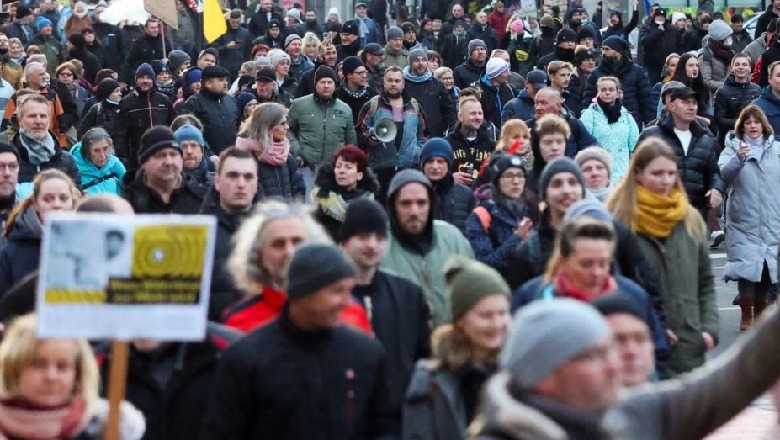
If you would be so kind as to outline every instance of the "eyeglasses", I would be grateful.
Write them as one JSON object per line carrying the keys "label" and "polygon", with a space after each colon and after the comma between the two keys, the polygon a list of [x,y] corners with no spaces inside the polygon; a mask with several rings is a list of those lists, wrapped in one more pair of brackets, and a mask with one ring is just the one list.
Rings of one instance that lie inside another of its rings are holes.
{"label": "eyeglasses", "polygon": [[74,75],[70,72],[68,72],[62,71],[64,72],[60,72],[59,76],[67,77],[71,77]]}
{"label": "eyeglasses", "polygon": [[500,178],[508,181],[516,179],[523,181],[526,179],[524,174],[520,172],[516,172],[518,173],[504,173]]}

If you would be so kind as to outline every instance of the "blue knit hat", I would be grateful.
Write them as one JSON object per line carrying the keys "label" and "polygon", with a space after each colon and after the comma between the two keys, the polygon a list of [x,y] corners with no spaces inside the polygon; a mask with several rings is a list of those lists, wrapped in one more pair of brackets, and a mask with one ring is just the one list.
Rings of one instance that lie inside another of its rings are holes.
{"label": "blue knit hat", "polygon": [[202,72],[200,68],[194,67],[196,68],[191,68],[187,70],[183,78],[183,82],[184,84],[185,90],[188,90],[193,83],[201,81]]}
{"label": "blue knit hat", "polygon": [[42,16],[38,16],[36,23],[38,29],[40,29],[44,27],[45,26],[52,26],[52,21]]}
{"label": "blue knit hat", "polygon": [[244,113],[245,108],[250,102],[257,98],[253,94],[246,92],[239,92],[235,98],[238,110],[239,119],[241,119]]}
{"label": "blue knit hat", "polygon": [[135,80],[143,76],[148,76],[153,79],[156,79],[156,74],[152,66],[148,63],[142,63],[138,68],[135,73]]}
{"label": "blue knit hat", "polygon": [[454,156],[452,148],[448,141],[442,138],[436,137],[429,139],[425,144],[420,155],[420,167],[422,168],[428,160],[434,157],[440,157],[447,160],[449,167],[452,168],[454,163]]}
{"label": "blue knit hat", "polygon": [[205,141],[201,131],[197,127],[190,125],[185,125],[178,128],[174,134],[176,139],[180,144],[186,141],[195,141],[203,148]]}
{"label": "blue knit hat", "polygon": [[602,43],[602,46],[606,46],[612,49],[621,53],[621,54],[627,52],[629,49],[629,45],[627,41],[619,36],[613,35],[604,40]]}

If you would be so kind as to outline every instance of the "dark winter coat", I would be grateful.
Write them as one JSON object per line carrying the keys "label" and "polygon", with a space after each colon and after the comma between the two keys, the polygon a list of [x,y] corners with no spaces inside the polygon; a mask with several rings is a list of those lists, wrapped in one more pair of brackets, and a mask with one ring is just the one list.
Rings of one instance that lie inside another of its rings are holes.
{"label": "dark winter coat", "polygon": [[430,311],[422,289],[418,284],[408,279],[378,268],[369,285],[356,285],[352,292],[354,299],[365,308],[371,320],[371,325],[376,337],[383,345],[387,354],[387,373],[390,386],[389,397],[391,408],[400,415],[401,406],[414,369],[415,362],[430,355]]}
{"label": "dark winter coat", "polygon": [[751,103],[758,105],[767,117],[768,120],[773,129],[774,137],[776,140],[780,140],[780,99],[774,96],[771,90],[771,86],[767,86],[762,89],[760,96]]}
{"label": "dark winter coat", "polygon": [[424,114],[427,131],[426,137],[443,137],[448,129],[454,125],[457,121],[455,106],[451,99],[448,95],[446,87],[437,79],[432,76],[430,79],[422,82],[416,82],[406,79],[404,87],[406,92],[417,100]]}
{"label": "dark winter coat", "polygon": [[467,60],[468,43],[469,41],[465,34],[458,38],[454,33],[446,36],[442,39],[440,35],[440,54],[444,60],[444,65],[450,67],[455,66],[459,66]]}
{"label": "dark winter coat", "polygon": [[[365,103],[369,101],[371,97],[375,96],[377,94],[372,89],[367,87],[362,90],[354,92],[347,89],[345,83],[341,83],[343,84],[337,88],[335,95],[336,97],[348,105],[352,111],[353,119],[353,124],[357,125],[359,113]],[[301,91],[301,85],[298,86],[298,91]],[[408,82],[406,86],[408,87]]]}
{"label": "dark winter coat", "polygon": [[637,124],[641,128],[643,122],[648,123],[656,118],[657,101],[652,102],[652,87],[648,80],[645,70],[640,66],[626,59],[624,54],[623,62],[618,64],[614,69],[609,69],[603,63],[592,72],[588,78],[582,102],[582,108],[586,108],[593,102],[593,98],[597,95],[597,80],[603,76],[613,76],[619,78],[623,92],[622,99],[622,104],[633,116]]}
{"label": "dark winter coat", "polygon": [[554,28],[545,27],[540,28],[541,30],[541,34],[536,36],[532,41],[530,45],[529,56],[529,60],[533,66],[538,64],[540,59],[546,56],[554,51],[556,47],[555,43],[556,31]]}
{"label": "dark winter coat", "polygon": [[530,48],[533,38],[530,33],[525,32],[512,38],[512,32],[507,32],[504,38],[503,44],[509,54],[510,62],[510,68],[512,72],[516,72],[525,78],[528,72],[533,69],[534,65],[530,59]]}
{"label": "dark winter coat", "polygon": [[362,198],[375,199],[380,190],[380,185],[374,172],[368,168],[354,190],[347,190],[337,184],[333,167],[329,162],[319,166],[316,172],[312,200],[316,207],[314,217],[323,227],[328,234],[337,243],[339,239],[339,231],[346,214],[349,203]]}
{"label": "dark winter coat", "polygon": [[0,296],[2,296],[19,281],[39,268],[40,250],[42,235],[42,225],[37,213],[31,204],[27,209],[20,213],[10,231],[5,245],[0,250]]}
{"label": "dark winter coat", "polygon": [[485,121],[493,123],[496,127],[500,127],[503,119],[502,114],[504,106],[515,97],[515,93],[508,84],[502,84],[497,87],[492,85],[485,75],[480,80],[478,88],[481,90],[480,102],[481,102]]}
{"label": "dark winter coat", "polygon": [[28,150],[22,145],[18,133],[14,136],[11,142],[17,149],[19,153],[19,166],[18,183],[28,183],[33,182],[36,175],[43,170],[52,169],[57,169],[63,172],[71,178],[76,185],[80,186],[81,179],[76,162],[71,154],[60,147],[55,136],[50,132],[55,144],[55,153],[52,157],[49,162],[37,166],[30,163]]}
{"label": "dark winter coat", "polygon": [[658,81],[667,56],[673,53],[681,53],[682,43],[682,34],[670,23],[665,23],[665,30],[660,30],[654,22],[651,21],[640,28],[639,43],[644,54],[643,65],[647,68],[648,78],[652,84]]}
{"label": "dark winter coat", "polygon": [[172,108],[170,100],[164,95],[152,89],[148,92],[134,91],[122,98],[119,104],[119,115],[116,125],[114,136],[114,146],[117,156],[123,159],[131,173],[138,169],[138,152],[141,137],[145,131],[155,125],[162,125],[169,126],[176,115]]}
{"label": "dark winter coat", "polygon": [[565,51],[557,46],[553,51],[541,58],[539,60],[536,68],[545,72],[547,72],[547,68],[549,64],[553,61],[565,61],[575,65],[574,51]]}
{"label": "dark winter coat", "polygon": [[214,153],[218,154],[230,146],[234,145],[237,131],[238,108],[234,97],[229,94],[217,95],[210,92],[203,87],[200,92],[193,95],[177,108],[178,114],[193,114],[204,124],[203,134],[206,142]]}
{"label": "dark winter coat", "polygon": [[456,182],[451,173],[442,179],[436,182],[432,182],[434,193],[434,202],[432,205],[433,214],[432,215],[433,219],[445,221],[457,227],[461,232],[465,231],[466,220],[474,208],[476,203],[474,194],[472,190],[466,186]]}
{"label": "dark winter coat", "polygon": [[779,18],[780,16],[773,11],[773,6],[770,2],[766,8],[762,15],[757,19],[754,35],[758,36],[766,32],[769,22],[774,18]]}
{"label": "dark winter coat", "polygon": [[139,172],[136,180],[126,187],[122,195],[133,207],[136,214],[198,214],[204,201],[205,193],[205,188],[183,173],[181,185],[172,192],[169,203],[165,203],[156,191],[147,186],[144,180],[143,172]]}
{"label": "dark winter coat", "polygon": [[301,172],[299,171],[298,164],[293,155],[289,154],[286,163],[283,165],[277,166],[258,161],[258,199],[273,198],[287,202],[291,202],[295,200],[302,200],[305,193],[305,189]]}
{"label": "dark winter coat", "polygon": [[467,40],[479,39],[485,42],[488,55],[495,49],[500,48],[500,43],[496,31],[488,24],[481,25],[475,22],[466,31]]}
{"label": "dark winter coat", "polygon": [[698,29],[694,27],[686,32],[683,37],[682,41],[683,47],[683,52],[697,51],[702,48],[702,41],[704,37],[708,35],[708,31],[702,29]]}
{"label": "dark winter coat", "polygon": [[723,86],[718,89],[714,96],[714,114],[718,129],[719,137],[719,145],[723,145],[723,140],[728,132],[734,129],[737,118],[742,110],[761,94],[761,88],[757,85],[749,81],[744,83],[737,82],[732,74],[727,77]]}
{"label": "dark winter coat", "polygon": [[446,139],[450,143],[455,158],[453,172],[458,170],[459,165],[472,164],[477,171],[481,169],[483,161],[489,160],[490,156],[495,150],[495,130],[492,124],[486,121],[477,132],[476,138],[473,141],[466,138],[462,132],[460,123],[456,124],[449,134]]}
{"label": "dark winter coat", "polygon": [[68,60],[77,59],[82,62],[84,69],[84,77],[90,84],[94,84],[98,73],[103,67],[103,65],[99,58],[84,46],[82,49],[76,52],[71,52],[67,58]]}
{"label": "dark winter coat", "polygon": [[[229,26],[226,32],[210,45],[219,51],[219,64],[230,72],[232,78],[236,78],[243,62],[251,58],[251,53],[253,36],[248,30],[242,27],[238,29],[233,29]],[[226,46],[231,42],[235,42],[239,45],[233,49]]]}
{"label": "dark winter coat", "polygon": [[525,121],[533,118],[534,112],[534,98],[529,95],[527,89],[524,88],[518,93],[517,97],[510,100],[504,107],[502,114],[502,124],[511,119],[519,119]]}
{"label": "dark winter coat", "polygon": [[[581,121],[569,115],[562,116],[570,126],[571,134],[567,140],[565,154],[567,157],[574,158],[578,152],[590,146],[598,145],[598,142],[587,129]],[[527,120],[526,123],[531,131],[533,137],[536,119]]]}
{"label": "dark winter coat", "polygon": [[693,136],[686,154],[677,136],[674,132],[674,123],[671,115],[665,115],[656,126],[649,127],[640,134],[638,144],[648,137],[659,137],[672,147],[677,157],[678,172],[683,183],[690,203],[702,213],[709,208],[709,201],[705,194],[711,189],[715,189],[724,195],[726,187],[720,175],[718,164],[718,151],[717,140],[707,128],[695,121],[691,123],[690,130]]}
{"label": "dark winter coat", "polygon": [[78,126],[77,133],[77,138],[80,140],[89,129],[96,127],[103,127],[112,137],[116,132],[116,126],[119,116],[119,105],[105,100],[91,106],[88,110]]}
{"label": "dark winter coat", "polygon": [[112,69],[117,72],[121,72],[123,58],[126,48],[120,31],[117,26],[95,20],[92,27],[95,33],[96,37],[101,43],[103,50],[103,67]]}
{"label": "dark winter coat", "polygon": [[387,385],[384,351],[379,341],[342,325],[331,330],[305,331],[294,325],[285,306],[280,317],[243,338],[223,353],[216,374],[217,389],[206,416],[200,440],[243,440],[249,438],[272,438],[277,440],[320,439],[344,440],[361,439],[391,439],[398,434],[398,426],[391,413]]}
{"label": "dark winter coat", "polygon": [[128,84],[133,84],[135,69],[143,63],[149,63],[154,60],[160,60],[167,57],[167,54],[172,48],[170,41],[166,38],[164,51],[163,48],[162,33],[156,37],[152,37],[145,33],[142,37],[134,41],[130,49],[125,65],[125,72],[123,77]]}
{"label": "dark winter coat", "polygon": [[[265,35],[269,27],[268,13],[259,9],[252,15],[247,29],[256,37]],[[284,35],[284,29],[286,22],[278,12],[274,11],[271,14],[271,20],[277,20],[280,25],[280,35]]]}
{"label": "dark winter coat", "polygon": [[486,73],[486,65],[480,66],[475,65],[471,59],[467,59],[466,61],[454,68],[454,76],[455,86],[462,90],[479,82],[480,78]]}
{"label": "dark winter coat", "polygon": [[761,57],[761,70],[758,86],[764,87],[768,85],[768,70],[769,66],[776,61],[780,61],[780,42],[776,38],[770,47],[768,47]]}

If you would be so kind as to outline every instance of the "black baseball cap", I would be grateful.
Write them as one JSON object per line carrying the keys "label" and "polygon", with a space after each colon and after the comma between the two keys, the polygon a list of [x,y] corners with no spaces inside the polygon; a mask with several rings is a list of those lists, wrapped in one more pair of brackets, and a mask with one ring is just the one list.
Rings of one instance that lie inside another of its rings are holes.
{"label": "black baseball cap", "polygon": [[679,99],[686,100],[692,98],[697,98],[697,94],[689,87],[684,87],[680,88],[676,88],[670,92],[670,101],[674,101]]}
{"label": "black baseball cap", "polygon": [[368,54],[376,56],[380,56],[384,55],[384,48],[380,45],[376,43],[370,43],[365,46],[363,50]]}
{"label": "black baseball cap", "polygon": [[271,68],[266,66],[259,69],[256,75],[255,80],[261,82],[275,82],[276,78],[274,70]]}
{"label": "black baseball cap", "polygon": [[655,10],[654,17],[657,16],[661,15],[665,17],[667,14],[667,13],[666,9],[660,7]]}

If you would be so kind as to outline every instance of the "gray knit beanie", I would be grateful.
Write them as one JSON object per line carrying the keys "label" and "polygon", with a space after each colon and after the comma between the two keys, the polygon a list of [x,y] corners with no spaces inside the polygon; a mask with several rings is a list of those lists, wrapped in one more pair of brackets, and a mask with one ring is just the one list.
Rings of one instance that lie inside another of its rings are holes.
{"label": "gray knit beanie", "polygon": [[576,164],[581,168],[584,163],[590,160],[596,160],[602,163],[607,169],[608,174],[611,178],[612,168],[612,156],[607,150],[599,146],[592,146],[584,149],[577,153],[575,160]]}
{"label": "gray knit beanie", "polygon": [[295,252],[289,264],[286,279],[286,291],[288,300],[292,301],[317,292],[321,289],[346,278],[354,277],[355,269],[353,264],[339,248],[331,244],[315,243],[301,245]]}
{"label": "gray knit beanie", "polygon": [[582,186],[582,197],[585,198],[586,194],[586,189],[585,178],[577,164],[570,158],[564,156],[560,157],[556,157],[545,166],[541,173],[539,180],[539,196],[544,200],[547,187],[554,176],[559,173],[568,172],[574,174]]}
{"label": "gray knit beanie", "polygon": [[500,367],[510,373],[511,381],[522,390],[532,390],[559,367],[572,359],[610,334],[610,328],[598,311],[588,304],[567,298],[555,298],[553,299],[536,301],[520,309],[514,316],[507,341],[499,359]]}

